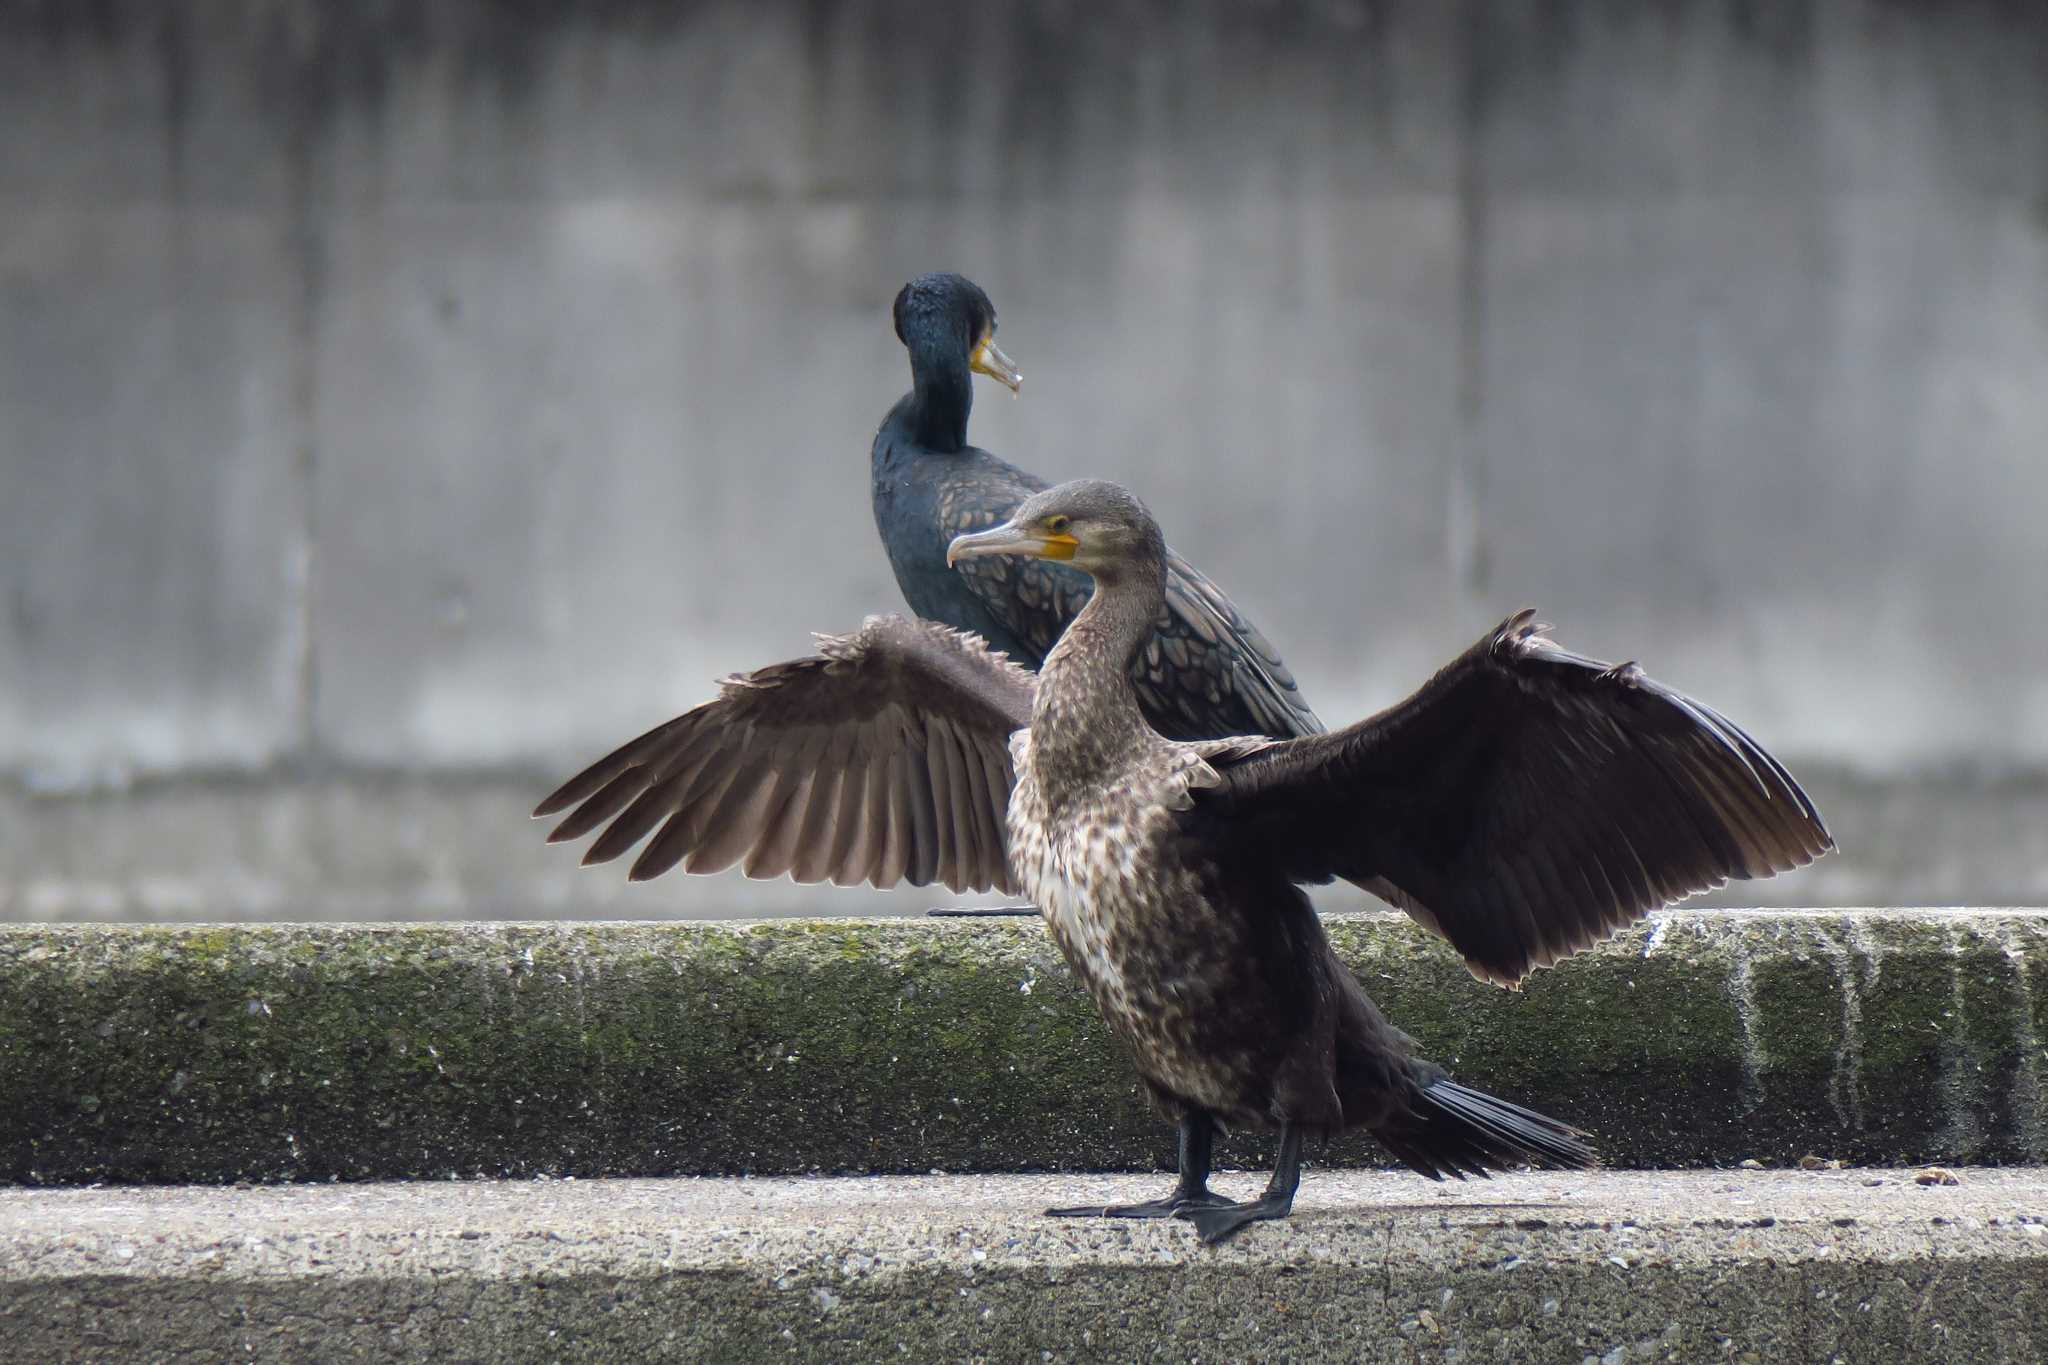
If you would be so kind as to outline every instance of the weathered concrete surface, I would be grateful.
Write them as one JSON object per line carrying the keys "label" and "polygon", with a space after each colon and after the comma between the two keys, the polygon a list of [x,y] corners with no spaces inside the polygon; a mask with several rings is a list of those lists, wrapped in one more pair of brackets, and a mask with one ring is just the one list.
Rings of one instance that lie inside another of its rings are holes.
{"label": "weathered concrete surface", "polygon": [[1539,605],[1575,647],[1640,661],[1735,716],[1815,783],[1847,851],[1800,880],[1738,896],[1816,904],[2048,902],[2048,545],[2035,516],[2048,497],[2048,7],[1788,0],[1761,5],[1268,0],[1260,5],[830,4],[259,0],[0,1],[0,919],[321,918],[843,913],[920,905],[725,881],[625,889],[504,834],[539,793],[616,741],[704,696],[713,676],[783,656],[898,599],[865,515],[867,435],[907,381],[886,308],[909,273],[953,265],[987,282],[1030,379],[1023,401],[981,401],[977,439],[1048,474],[1125,478],[1278,644],[1327,718],[1355,717],[1402,695],[1509,609]]}
{"label": "weathered concrete surface", "polygon": [[2048,1172],[1965,1170],[1957,1187],[1919,1187],[1905,1171],[1526,1174],[1440,1189],[1409,1176],[1311,1170],[1292,1221],[1253,1229],[1222,1250],[1200,1249],[1185,1226],[1046,1220],[1048,1202],[1152,1194],[1158,1180],[1028,1176],[819,1180],[535,1182],[124,1191],[0,1192],[0,1361],[447,1358],[484,1362],[578,1358],[723,1360],[1202,1360],[1258,1358],[1354,1362],[1929,1361],[2038,1363],[2048,1350]]}
{"label": "weathered concrete surface", "polygon": [[1330,717],[1400,695],[1506,611],[1533,602],[1581,649],[1633,658],[1727,710],[1783,755],[1888,771],[1955,762],[2048,764],[2048,385],[2048,9],[2036,4],[1359,2],[825,5],[268,0],[7,1],[0,16],[0,769],[43,783],[330,761],[408,768],[571,765],[674,709],[718,673],[779,657],[897,597],[865,517],[867,435],[908,381],[886,310],[902,279],[944,265],[982,278],[1030,380],[1020,402],[982,400],[977,438],[1049,475],[1107,474],[1139,487],[1178,543],[1253,613]]}
{"label": "weathered concrete surface", "polygon": [[[14,1182],[303,1180],[492,1175],[1147,1168],[1169,1159],[1169,1131],[1146,1110],[1130,1074],[1037,923],[891,920],[668,924],[4,928],[0,940],[0,1178]],[[1808,1153],[1857,1161],[2040,1161],[2048,1156],[2042,1084],[2048,1015],[2048,915],[2038,911],[1670,912],[1510,994],[1473,983],[1449,951],[1398,915],[1332,916],[1331,937],[1387,1012],[1464,1081],[1532,1104],[1592,1131],[1610,1165],[1780,1163]],[[1336,1162],[1376,1161],[1370,1142],[1350,1138],[1328,1154]],[[1258,1160],[1262,1147],[1240,1138],[1231,1151]]]}
{"label": "weathered concrete surface", "polygon": [[[159,922],[262,920],[701,918],[919,913],[940,903],[1001,904],[1001,898],[956,898],[941,890],[902,888],[891,892],[749,880],[738,872],[630,884],[617,868],[583,869],[574,850],[547,846],[526,812],[571,769],[488,774],[357,772],[151,780],[125,790],[31,794],[0,781],[0,921],[101,920]],[[1842,843],[1842,850],[1793,875],[1733,885],[1687,904],[1708,906],[2031,905],[2048,903],[2048,780],[2011,775],[1878,781],[1801,765],[1796,771]],[[1318,904],[1330,912],[1377,904],[1347,884],[1317,890]]]}

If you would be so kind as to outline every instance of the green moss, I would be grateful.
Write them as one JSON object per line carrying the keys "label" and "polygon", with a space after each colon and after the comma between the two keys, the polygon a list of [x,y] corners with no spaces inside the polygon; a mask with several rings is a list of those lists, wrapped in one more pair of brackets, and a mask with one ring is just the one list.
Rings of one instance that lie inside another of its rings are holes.
{"label": "green moss", "polygon": [[[17,1181],[307,1179],[474,1174],[1141,1167],[1168,1159],[1172,1137],[1035,922],[804,921],[757,924],[266,926],[227,928],[21,927],[0,937],[0,1176]],[[1635,931],[1510,993],[1476,983],[1444,945],[1395,915],[1333,918],[1332,941],[1387,1013],[1460,1078],[1589,1128],[1614,1163],[1687,1164],[1818,1153],[1871,1160],[2018,1159],[2043,1140],[2039,1077],[2048,940],[2039,918],[1700,914]],[[1346,1139],[1329,1159],[1377,1160],[1369,1140]],[[1266,1148],[1238,1137],[1227,1158],[1260,1162]]]}

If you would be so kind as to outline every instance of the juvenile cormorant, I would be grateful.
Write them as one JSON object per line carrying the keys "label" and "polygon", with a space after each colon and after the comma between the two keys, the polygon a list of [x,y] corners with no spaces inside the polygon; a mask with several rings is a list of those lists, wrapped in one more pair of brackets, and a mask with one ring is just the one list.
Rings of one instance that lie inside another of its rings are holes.
{"label": "juvenile cormorant", "polygon": [[[871,493],[876,524],[906,602],[918,616],[973,632],[1026,668],[1036,668],[1091,594],[1088,577],[1058,563],[993,561],[948,568],[945,551],[953,537],[1001,523],[1045,482],[966,442],[974,371],[1018,390],[1022,376],[995,343],[996,312],[983,290],[958,274],[934,273],[915,278],[900,291],[893,308],[895,331],[910,354],[914,388],[895,405],[878,429],[871,450]],[[1164,609],[1156,628],[1133,655],[1132,678],[1147,719],[1167,737],[1189,739],[1256,733],[1284,738],[1323,730],[1276,651],[1208,578],[1169,549]]]}
{"label": "juvenile cormorant", "polygon": [[[1553,645],[1525,611],[1510,617],[1401,704],[1333,734],[1170,742],[1148,725],[1126,670],[1156,620],[1170,571],[1158,527],[1136,498],[1114,485],[1084,480],[1031,496],[1006,524],[952,541],[950,558],[1055,557],[1093,575],[1097,590],[1033,678],[964,633],[891,616],[824,642],[816,655],[727,679],[719,697],[621,748],[548,797],[537,816],[575,809],[550,838],[572,838],[612,820],[584,861],[614,859],[660,825],[629,875],[649,878],[675,865],[848,883],[939,880],[956,889],[996,887],[1031,898],[1157,1103],[1180,1123],[1178,1184],[1146,1204],[1050,1210],[1061,1215],[1189,1218],[1208,1242],[1291,1210],[1304,1137],[1363,1127],[1413,1170],[1438,1179],[1528,1163],[1574,1168],[1595,1160],[1581,1133],[1535,1112],[1455,1084],[1380,1014],[1335,955],[1299,884],[1343,878],[1383,895],[1451,943],[1476,975],[1508,986],[1666,903],[1737,877],[1761,877],[1806,864],[1833,846],[1816,809],[1781,765],[1728,720],[1626,665],[1611,667]],[[1279,1161],[1263,1197],[1235,1205],[1207,1189],[1217,1125],[1279,1126]]]}

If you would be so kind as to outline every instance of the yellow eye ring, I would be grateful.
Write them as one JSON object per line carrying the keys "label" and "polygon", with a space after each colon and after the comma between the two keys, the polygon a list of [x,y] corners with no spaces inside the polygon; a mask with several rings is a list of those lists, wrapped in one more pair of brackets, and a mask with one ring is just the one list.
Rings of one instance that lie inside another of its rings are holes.
{"label": "yellow eye ring", "polygon": [[1045,521],[1044,525],[1046,530],[1054,534],[1061,534],[1067,532],[1070,525],[1070,518],[1063,514],[1056,514]]}

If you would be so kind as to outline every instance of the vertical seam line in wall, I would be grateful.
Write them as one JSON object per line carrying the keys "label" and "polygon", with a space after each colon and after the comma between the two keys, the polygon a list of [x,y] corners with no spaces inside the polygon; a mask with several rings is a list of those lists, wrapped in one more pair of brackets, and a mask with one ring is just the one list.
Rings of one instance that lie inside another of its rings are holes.
{"label": "vertical seam line in wall", "polygon": [[324,285],[324,257],[315,203],[315,147],[320,125],[312,100],[297,99],[288,125],[286,223],[287,253],[292,274],[289,385],[294,473],[299,499],[297,697],[300,710],[295,757],[300,763],[312,763],[319,749],[317,716],[319,665],[315,626],[318,570],[317,457],[317,345],[320,308]]}
{"label": "vertical seam line in wall", "polygon": [[1457,142],[1458,298],[1457,452],[1445,511],[1447,550],[1454,581],[1460,591],[1477,597],[1487,589],[1488,568],[1480,522],[1484,479],[1484,275],[1488,225],[1483,153],[1487,92],[1483,22],[1485,0],[1465,0],[1459,11],[1459,45],[1462,69]]}

